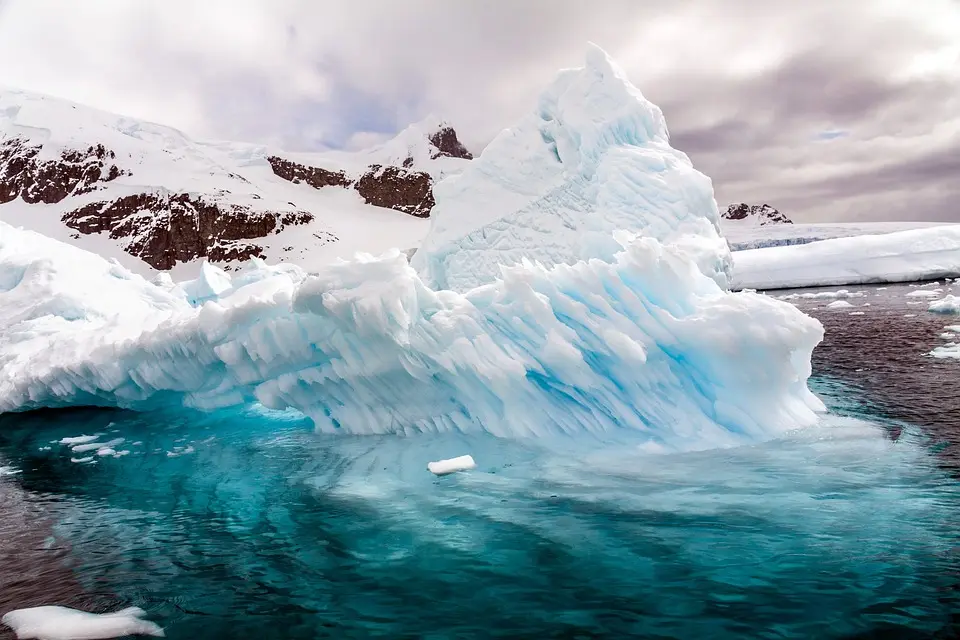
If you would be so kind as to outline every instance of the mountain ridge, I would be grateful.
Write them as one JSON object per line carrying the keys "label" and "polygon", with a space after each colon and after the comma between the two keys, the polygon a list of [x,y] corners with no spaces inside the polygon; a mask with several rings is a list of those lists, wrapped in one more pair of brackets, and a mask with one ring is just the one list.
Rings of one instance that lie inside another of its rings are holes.
{"label": "mountain ridge", "polygon": [[0,90],[0,219],[117,259],[136,271],[168,270],[204,260],[229,263],[254,257],[319,264],[361,250],[380,251],[396,244],[414,244],[426,231],[426,224],[403,219],[428,217],[434,205],[433,185],[445,176],[459,172],[472,157],[451,125],[433,116],[407,128],[387,142],[359,152],[293,153],[249,143],[194,140],[177,129],[115,114],[49,96],[16,90]]}

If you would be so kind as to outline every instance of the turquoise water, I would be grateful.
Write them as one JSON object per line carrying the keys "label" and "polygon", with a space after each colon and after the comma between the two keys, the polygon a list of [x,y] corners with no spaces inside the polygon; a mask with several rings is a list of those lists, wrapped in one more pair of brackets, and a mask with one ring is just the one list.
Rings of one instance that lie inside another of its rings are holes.
{"label": "turquoise water", "polygon": [[[315,435],[303,418],[266,412],[215,416],[88,410],[0,416],[0,499],[0,562],[29,557],[31,571],[0,588],[0,612],[43,601],[103,610],[127,603],[141,606],[174,638],[550,637],[783,638],[951,637],[958,612],[960,495],[955,481],[941,470],[926,438],[914,428],[857,419],[866,410],[839,385],[820,383],[818,389],[840,414],[823,427],[762,445],[665,456],[641,455],[625,447],[605,451],[595,442],[526,443],[466,436],[332,438]],[[84,434],[126,439],[114,448],[132,453],[85,463],[57,440]],[[480,464],[475,472],[436,479],[424,470],[427,460],[471,452]]]}

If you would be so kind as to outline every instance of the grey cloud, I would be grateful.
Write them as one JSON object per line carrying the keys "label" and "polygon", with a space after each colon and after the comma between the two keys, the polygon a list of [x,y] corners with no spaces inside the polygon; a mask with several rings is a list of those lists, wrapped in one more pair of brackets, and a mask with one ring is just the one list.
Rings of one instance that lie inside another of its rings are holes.
{"label": "grey cloud", "polygon": [[[641,91],[664,109],[674,145],[688,153],[697,167],[713,178],[719,201],[767,200],[797,219],[928,217],[940,214],[956,191],[952,186],[950,154],[959,151],[956,129],[933,135],[935,127],[960,119],[958,73],[922,76],[900,72],[914,57],[951,42],[950,24],[960,25],[960,10],[948,0],[926,0],[921,14],[915,1],[811,0],[805,3],[751,0],[613,0],[585,3],[578,0],[532,0],[524,3],[360,0],[345,3],[317,3],[310,0],[183,1],[173,0],[91,0],[82,6],[65,0],[0,0],[0,82],[30,83],[43,90],[171,124],[199,135],[260,141],[300,149],[342,145],[357,138],[378,139],[432,112],[448,118],[461,130],[461,138],[475,151],[535,104],[537,94],[558,68],[580,64],[586,40],[595,41],[619,59]],[[893,183],[931,208],[910,209],[908,196],[890,190]],[[818,133],[843,129],[844,137],[818,141]],[[21,64],[3,67],[12,58]]]}

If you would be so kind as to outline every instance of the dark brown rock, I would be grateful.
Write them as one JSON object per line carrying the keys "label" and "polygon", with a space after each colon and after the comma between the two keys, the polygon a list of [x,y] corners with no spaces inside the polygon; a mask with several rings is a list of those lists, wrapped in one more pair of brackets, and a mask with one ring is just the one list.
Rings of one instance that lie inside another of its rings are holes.
{"label": "dark brown rock", "polygon": [[366,173],[353,186],[363,198],[366,203],[375,206],[389,208],[404,212],[417,217],[428,217],[435,203],[432,191],[433,181],[429,173],[413,171],[393,166],[372,165]]}
{"label": "dark brown rock", "polygon": [[253,256],[262,257],[262,247],[251,241],[281,230],[286,226],[306,224],[313,220],[313,215],[303,211],[285,212],[257,211],[245,206],[210,202],[189,194],[157,194],[149,193],[129,196],[110,201],[91,203],[63,215],[62,220],[67,226],[85,234],[108,233],[112,239],[128,240],[123,249],[158,269],[170,269],[178,263],[204,256],[212,261],[242,260]]}
{"label": "dark brown rock", "polygon": [[27,203],[57,203],[69,196],[93,191],[100,184],[112,181],[125,173],[115,164],[115,154],[99,143],[84,150],[70,149],[62,151],[59,158],[52,160],[38,160],[41,145],[30,145],[23,138],[14,137],[0,141],[0,204],[11,201],[20,196]]}
{"label": "dark brown rock", "polygon": [[343,171],[331,171],[316,167],[312,167],[297,163],[275,156],[269,156],[267,159],[270,164],[275,175],[294,183],[305,183],[317,189],[329,186],[349,187],[351,182]]}
{"label": "dark brown rock", "polygon": [[451,127],[443,127],[428,137],[430,142],[437,150],[433,157],[443,156],[466,159],[473,159],[473,156],[459,140],[456,131]]}
{"label": "dark brown rock", "polygon": [[433,180],[429,173],[393,166],[371,165],[357,181],[351,181],[342,170],[336,172],[297,163],[272,155],[268,160],[275,174],[282,178],[295,183],[306,183],[318,189],[330,186],[345,187],[352,187],[357,190],[367,204],[392,209],[420,217],[428,217],[435,203],[432,192]]}

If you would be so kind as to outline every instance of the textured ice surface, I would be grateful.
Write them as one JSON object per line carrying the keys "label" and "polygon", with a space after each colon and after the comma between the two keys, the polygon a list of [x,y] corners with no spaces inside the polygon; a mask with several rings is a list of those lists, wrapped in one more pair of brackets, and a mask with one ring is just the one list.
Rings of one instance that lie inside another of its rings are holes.
{"label": "textured ice surface", "polygon": [[733,284],[735,288],[772,289],[886,282],[904,282],[936,279],[960,274],[960,225],[946,225],[884,234],[831,239],[807,244],[737,251],[734,256]]}
{"label": "textured ice surface", "polygon": [[111,613],[95,614],[59,606],[43,606],[12,611],[4,615],[0,621],[13,630],[19,640],[89,640],[108,639],[134,635],[164,637],[164,631],[153,622],[140,619],[147,613],[140,608],[132,607]]}
{"label": "textured ice surface", "polygon": [[950,294],[939,300],[930,303],[928,309],[930,312],[946,314],[955,314],[960,313],[960,296]]}
{"label": "textured ice surface", "polygon": [[209,267],[197,281],[177,286],[167,281],[149,282],[99,258],[0,223],[0,411],[87,404],[147,409],[174,404],[207,410],[258,402],[271,409],[295,408],[309,416],[321,431],[353,433],[483,431],[508,437],[585,433],[638,436],[653,450],[702,449],[767,439],[789,429],[813,424],[822,405],[807,388],[811,352],[822,336],[822,326],[791,305],[754,293],[730,293],[725,287],[729,253],[715,226],[717,215],[709,180],[669,147],[661,113],[638,93],[599,49],[591,49],[586,68],[562,73],[543,95],[538,112],[499,137],[468,172],[446,181],[431,242],[415,256],[424,268],[419,274],[399,250],[337,263],[309,276],[297,267],[272,267],[256,261],[233,277]]}
{"label": "textured ice surface", "polygon": [[726,245],[719,235],[719,217],[710,179],[694,169],[686,155],[670,147],[666,124],[660,109],[646,100],[605,52],[593,46],[588,53],[586,67],[562,71],[541,96],[537,108],[513,127],[502,132],[463,172],[440,183],[435,190],[437,204],[432,213],[430,231],[411,262],[429,286],[463,291],[498,278],[502,264],[518,264],[525,258],[547,265],[568,264],[587,259],[611,260],[620,248],[611,235],[614,230],[627,230],[683,247],[705,272],[724,285],[730,257]]}

